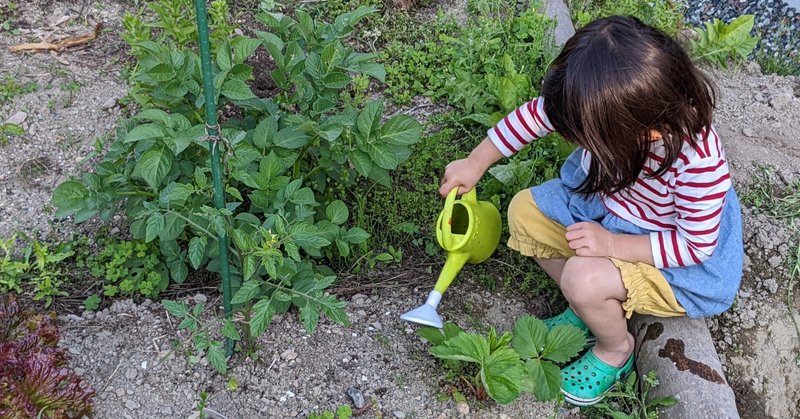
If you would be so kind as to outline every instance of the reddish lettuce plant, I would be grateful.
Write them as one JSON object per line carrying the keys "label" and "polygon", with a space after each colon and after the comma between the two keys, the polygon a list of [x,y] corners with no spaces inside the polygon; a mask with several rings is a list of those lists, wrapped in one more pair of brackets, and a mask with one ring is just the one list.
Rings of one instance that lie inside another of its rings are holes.
{"label": "reddish lettuce plant", "polygon": [[67,357],[64,349],[56,347],[60,337],[52,315],[37,314],[31,310],[22,310],[13,297],[0,296],[0,417],[13,419],[22,418],[78,418],[91,413],[95,390],[88,386],[81,387],[81,380],[67,365]]}

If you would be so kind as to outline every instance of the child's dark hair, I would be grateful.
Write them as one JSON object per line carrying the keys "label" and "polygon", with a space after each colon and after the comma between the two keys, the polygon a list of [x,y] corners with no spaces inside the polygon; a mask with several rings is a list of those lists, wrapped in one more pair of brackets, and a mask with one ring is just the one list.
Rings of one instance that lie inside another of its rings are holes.
{"label": "child's dark hair", "polygon": [[710,126],[714,104],[714,92],[707,78],[698,70],[678,43],[666,34],[632,17],[613,16],[594,21],[581,29],[567,41],[562,51],[549,68],[542,88],[545,110],[555,129],[569,141],[591,151],[592,157],[588,178],[576,189],[582,193],[615,193],[633,184],[645,163],[654,132],[660,133],[666,150],[666,158],[653,176],[660,176],[670,168],[678,157],[684,141],[694,141],[695,134]]}

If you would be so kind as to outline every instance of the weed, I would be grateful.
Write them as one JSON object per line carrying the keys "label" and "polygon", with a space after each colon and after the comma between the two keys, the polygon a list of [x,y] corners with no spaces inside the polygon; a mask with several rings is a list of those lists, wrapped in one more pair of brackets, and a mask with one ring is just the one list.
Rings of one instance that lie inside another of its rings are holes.
{"label": "weed", "polygon": [[[20,293],[24,285],[29,285],[33,287],[35,301],[45,300],[45,308],[51,305],[55,297],[68,295],[60,289],[66,276],[62,262],[75,254],[68,244],[62,243],[52,248],[47,244],[34,239],[30,244],[16,247],[18,235],[12,235],[9,239],[0,240],[0,292],[14,291]],[[15,250],[19,251],[19,256],[14,255]]]}
{"label": "weed", "polygon": [[76,81],[72,80],[74,81],[67,82],[61,85],[60,88],[61,90],[66,92],[75,93],[79,92],[82,86],[82,84],[78,81]]}
{"label": "weed", "polygon": [[743,15],[726,24],[718,19],[705,23],[705,30],[695,30],[699,40],[692,41],[692,52],[696,60],[706,61],[726,69],[729,61],[740,62],[746,60],[758,43],[759,38],[750,35],[755,21],[753,15]]}
{"label": "weed", "polygon": [[206,391],[201,391],[199,397],[199,399],[197,405],[197,409],[199,413],[199,418],[202,419],[209,417],[205,410],[207,402],[208,394]]}
{"label": "weed", "polygon": [[645,23],[658,28],[674,37],[684,27],[684,11],[686,6],[682,1],[666,0],[657,0],[646,2],[638,0],[574,0],[569,2],[573,17],[577,27],[581,27],[598,18],[613,15],[632,15],[640,19]]}
{"label": "weed", "polygon": [[800,218],[800,182],[794,182],[782,188],[777,187],[778,178],[773,168],[766,165],[754,164],[754,172],[751,183],[746,193],[743,194],[742,199],[743,203],[777,219],[788,220],[793,226],[796,219]]}
{"label": "weed", "polygon": [[25,134],[24,128],[16,124],[8,123],[0,124],[0,145],[6,145],[15,137],[21,136]]}
{"label": "weed", "polygon": [[648,396],[651,391],[658,386],[659,382],[655,371],[650,371],[644,375],[641,386],[634,370],[624,382],[618,382],[612,390],[607,393],[604,401],[584,410],[587,415],[592,418],[599,417],[610,417],[622,419],[655,419],[659,417],[658,408],[663,407],[669,407],[679,403],[674,397],[666,397],[650,400]]}
{"label": "weed", "polygon": [[340,405],[334,412],[327,410],[320,413],[310,413],[307,419],[350,419],[353,415],[352,409],[347,405]]}
{"label": "weed", "polygon": [[20,34],[19,30],[14,27],[16,16],[17,18],[18,7],[17,3],[12,2],[8,2],[5,4],[0,6],[0,32],[8,32],[15,36]]}
{"label": "weed", "polygon": [[41,87],[34,81],[26,82],[25,84],[21,84],[14,78],[10,76],[5,76],[0,82],[0,106],[4,105],[16,97],[22,95],[35,92]]}

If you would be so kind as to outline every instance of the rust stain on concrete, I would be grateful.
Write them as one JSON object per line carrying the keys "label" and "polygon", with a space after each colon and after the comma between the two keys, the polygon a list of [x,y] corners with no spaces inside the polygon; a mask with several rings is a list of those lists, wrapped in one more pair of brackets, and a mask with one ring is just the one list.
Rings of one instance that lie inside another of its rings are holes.
{"label": "rust stain on concrete", "polygon": [[725,384],[725,380],[716,370],[704,363],[687,358],[685,354],[685,343],[679,339],[669,338],[662,349],[658,353],[659,357],[668,358],[673,361],[676,367],[679,371],[687,371],[705,380],[719,384]]}

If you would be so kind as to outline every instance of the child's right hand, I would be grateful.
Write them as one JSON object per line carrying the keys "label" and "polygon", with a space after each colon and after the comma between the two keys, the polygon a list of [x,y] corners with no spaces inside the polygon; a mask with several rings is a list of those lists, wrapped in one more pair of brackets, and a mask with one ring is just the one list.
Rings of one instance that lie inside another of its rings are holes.
{"label": "child's right hand", "polygon": [[450,163],[446,166],[444,175],[440,183],[439,193],[445,198],[453,188],[459,187],[458,195],[468,192],[475,187],[485,171],[480,165],[468,158],[465,159],[457,160]]}
{"label": "child's right hand", "polygon": [[444,175],[440,183],[439,193],[445,198],[453,188],[458,187],[459,189],[458,194],[463,194],[473,189],[483,175],[493,163],[499,160],[502,156],[501,152],[495,147],[489,138],[486,138],[473,150],[468,158],[454,161],[450,163],[446,166]]}

